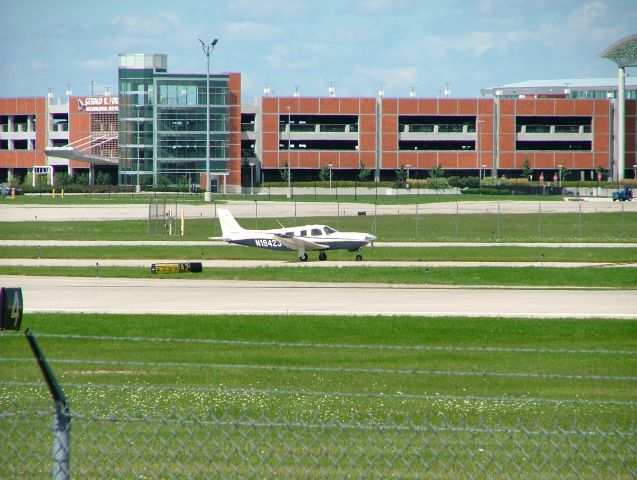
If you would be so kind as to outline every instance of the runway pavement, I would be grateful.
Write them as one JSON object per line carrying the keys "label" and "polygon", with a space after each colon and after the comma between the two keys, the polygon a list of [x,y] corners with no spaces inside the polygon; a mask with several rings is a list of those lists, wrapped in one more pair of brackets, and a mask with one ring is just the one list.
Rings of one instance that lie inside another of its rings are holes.
{"label": "runway pavement", "polygon": [[151,314],[252,314],[263,313],[286,315],[302,314],[447,316],[549,318],[616,318],[637,319],[634,291],[583,289],[442,288],[438,287],[416,286],[266,282],[196,280],[162,278],[152,279],[74,278],[0,276],[0,284],[9,287],[21,287],[23,291],[25,318],[24,322],[28,327],[28,313],[39,312],[128,313]]}

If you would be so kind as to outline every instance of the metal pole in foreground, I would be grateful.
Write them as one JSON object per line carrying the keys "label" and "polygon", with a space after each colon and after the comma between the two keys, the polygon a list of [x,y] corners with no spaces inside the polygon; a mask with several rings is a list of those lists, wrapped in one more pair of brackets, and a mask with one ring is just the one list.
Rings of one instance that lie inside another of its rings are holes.
{"label": "metal pole in foreground", "polygon": [[210,56],[214,48],[218,41],[218,39],[214,39],[209,45],[205,43],[200,39],[203,51],[207,58],[206,96],[206,187],[204,197],[204,202],[210,202],[212,199],[212,194],[210,188]]}
{"label": "metal pole in foreground", "polygon": [[53,480],[70,480],[70,464],[69,466],[71,417],[67,399],[54,374],[46,360],[30,329],[26,329],[25,334],[31,349],[42,372],[52,397],[55,403],[55,415],[53,423],[54,436],[53,449]]}

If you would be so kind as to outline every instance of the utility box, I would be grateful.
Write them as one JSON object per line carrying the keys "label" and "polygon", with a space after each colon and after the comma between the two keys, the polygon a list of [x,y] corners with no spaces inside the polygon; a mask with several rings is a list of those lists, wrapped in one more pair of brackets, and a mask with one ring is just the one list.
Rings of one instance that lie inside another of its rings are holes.
{"label": "utility box", "polygon": [[23,312],[23,301],[21,288],[12,288],[0,287],[0,330],[19,330],[21,324]]}

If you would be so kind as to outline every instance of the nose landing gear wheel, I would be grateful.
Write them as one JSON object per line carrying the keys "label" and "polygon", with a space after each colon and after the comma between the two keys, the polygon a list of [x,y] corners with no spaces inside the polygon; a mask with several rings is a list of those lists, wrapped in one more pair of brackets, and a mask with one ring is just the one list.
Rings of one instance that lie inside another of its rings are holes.
{"label": "nose landing gear wheel", "polygon": [[357,254],[355,258],[357,262],[358,261],[362,261],[362,257],[363,258],[361,254]]}
{"label": "nose landing gear wheel", "polygon": [[320,252],[319,255],[319,259],[320,261],[324,261],[328,258],[327,257],[326,253],[322,252]]}
{"label": "nose landing gear wheel", "polygon": [[308,256],[307,253],[306,253],[301,256],[299,256],[299,260],[303,262],[307,261],[308,260]]}

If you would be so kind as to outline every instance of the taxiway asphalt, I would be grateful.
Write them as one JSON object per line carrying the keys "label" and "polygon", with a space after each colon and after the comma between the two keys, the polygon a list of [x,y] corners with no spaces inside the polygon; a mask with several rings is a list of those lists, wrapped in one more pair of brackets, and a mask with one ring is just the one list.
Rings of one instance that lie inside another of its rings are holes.
{"label": "taxiway asphalt", "polygon": [[139,279],[0,276],[0,284],[12,287],[22,287],[25,313],[40,312],[171,314],[267,314],[290,315],[312,314],[325,315],[393,315],[547,318],[616,318],[637,319],[634,290],[529,288],[446,288],[427,286],[302,283],[270,281],[264,282],[170,279]]}

